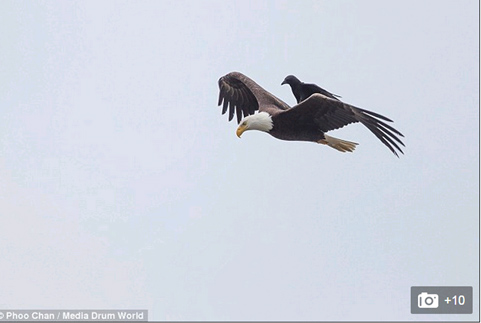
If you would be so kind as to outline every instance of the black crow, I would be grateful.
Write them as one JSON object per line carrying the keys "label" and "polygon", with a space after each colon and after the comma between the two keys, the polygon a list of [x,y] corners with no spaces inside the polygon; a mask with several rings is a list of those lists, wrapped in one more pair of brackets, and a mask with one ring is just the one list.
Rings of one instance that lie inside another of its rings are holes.
{"label": "black crow", "polygon": [[311,84],[302,82],[296,77],[292,75],[288,75],[280,85],[288,84],[290,85],[293,93],[296,98],[298,104],[303,101],[315,93],[319,93],[336,100],[339,100],[340,96],[331,93],[323,89],[315,84]]}

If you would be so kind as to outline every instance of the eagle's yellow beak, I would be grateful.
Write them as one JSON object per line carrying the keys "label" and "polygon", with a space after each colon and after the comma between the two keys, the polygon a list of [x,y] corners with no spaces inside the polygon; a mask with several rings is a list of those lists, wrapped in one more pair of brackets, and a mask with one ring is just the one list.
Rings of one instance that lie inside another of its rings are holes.
{"label": "eagle's yellow beak", "polygon": [[240,138],[244,131],[246,130],[247,126],[245,124],[241,124],[241,126],[240,124],[236,131],[237,136]]}

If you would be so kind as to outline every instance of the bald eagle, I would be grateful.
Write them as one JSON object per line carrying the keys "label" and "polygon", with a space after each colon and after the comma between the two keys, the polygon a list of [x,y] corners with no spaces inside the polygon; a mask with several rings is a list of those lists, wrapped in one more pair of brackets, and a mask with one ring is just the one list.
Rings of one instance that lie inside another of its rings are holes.
{"label": "bald eagle", "polygon": [[379,114],[352,106],[336,99],[316,92],[300,103],[292,107],[264,89],[251,79],[239,72],[231,72],[219,79],[219,97],[218,106],[222,105],[222,115],[229,111],[229,121],[231,121],[236,113],[239,125],[236,132],[239,139],[246,130],[257,130],[266,132],[278,139],[294,141],[309,141],[327,145],[342,152],[352,152],[356,147],[356,143],[328,136],[326,132],[340,128],[352,123],[360,122],[364,125],[399,158],[398,152],[403,153],[398,144],[404,146],[403,142],[397,137],[403,135],[385,122],[393,121]]}

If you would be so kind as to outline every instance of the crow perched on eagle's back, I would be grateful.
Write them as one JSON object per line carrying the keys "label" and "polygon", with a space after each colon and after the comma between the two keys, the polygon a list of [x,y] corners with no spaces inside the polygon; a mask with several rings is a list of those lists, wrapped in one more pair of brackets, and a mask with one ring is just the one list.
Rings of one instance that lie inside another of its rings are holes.
{"label": "crow perched on eagle's back", "polygon": [[303,101],[315,93],[319,93],[336,100],[339,100],[340,96],[333,94],[314,84],[306,83],[302,82],[296,77],[292,75],[288,75],[280,85],[288,84],[290,85],[293,93],[296,98],[298,104]]}
{"label": "crow perched on eagle's back", "polygon": [[239,124],[236,133],[239,138],[246,130],[256,130],[265,132],[278,139],[293,141],[309,141],[327,145],[342,152],[352,152],[356,148],[356,143],[328,136],[326,132],[344,127],[349,124],[359,122],[365,126],[385,145],[399,158],[398,152],[403,153],[401,146],[405,146],[400,138],[404,135],[387,123],[393,121],[377,113],[352,106],[337,99],[335,95],[313,85],[315,90],[311,94],[309,90],[302,91],[303,88],[313,88],[308,84],[304,84],[294,77],[285,79],[286,84],[292,79],[302,85],[299,93],[290,83],[299,103],[291,107],[242,73],[236,72],[231,72],[220,78],[218,82],[219,88],[219,98],[218,105],[223,107],[222,114],[229,112],[229,122],[236,113]]}

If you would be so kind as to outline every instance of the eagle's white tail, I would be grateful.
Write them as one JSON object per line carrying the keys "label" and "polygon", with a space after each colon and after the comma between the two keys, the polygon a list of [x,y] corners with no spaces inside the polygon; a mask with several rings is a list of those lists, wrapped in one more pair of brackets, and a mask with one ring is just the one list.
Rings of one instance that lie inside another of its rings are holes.
{"label": "eagle's white tail", "polygon": [[344,152],[351,152],[355,150],[357,143],[352,142],[332,137],[329,136],[324,134],[325,139],[321,139],[318,143],[325,144],[339,151]]}

